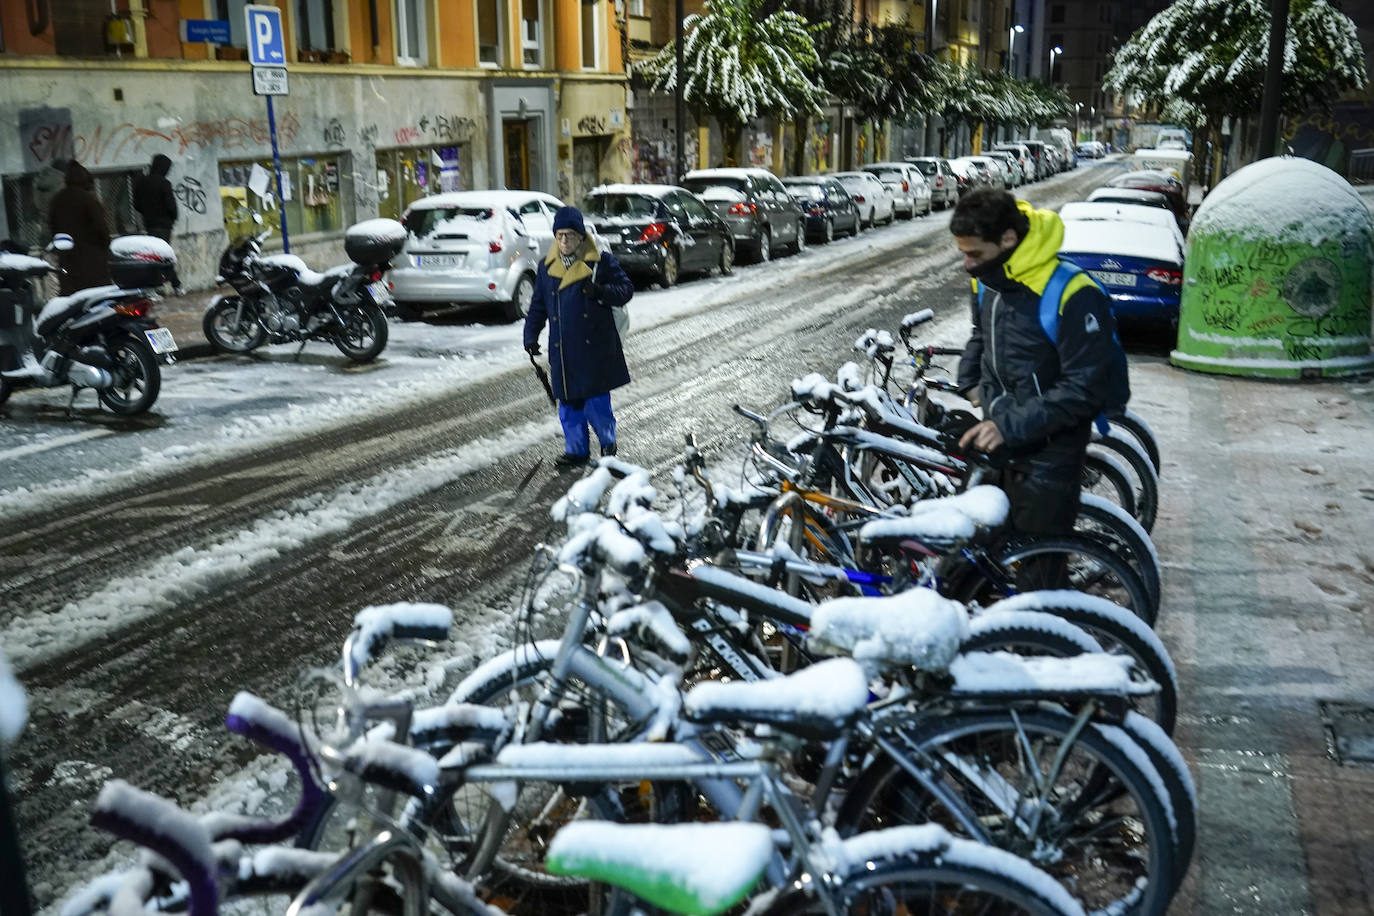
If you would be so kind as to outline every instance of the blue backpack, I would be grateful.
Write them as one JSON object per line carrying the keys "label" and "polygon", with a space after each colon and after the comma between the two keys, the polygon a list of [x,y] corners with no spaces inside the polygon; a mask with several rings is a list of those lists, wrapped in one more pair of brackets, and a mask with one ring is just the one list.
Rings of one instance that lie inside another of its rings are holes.
{"label": "blue backpack", "polygon": [[[1099,432],[1105,435],[1109,428],[1109,417],[1122,415],[1130,397],[1127,356],[1114,329],[1112,339],[1112,352],[1106,384],[1107,396],[1103,412],[1094,420]],[[1070,281],[1075,275],[1086,272],[1077,265],[1061,260],[1056,267],[1041,296],[1039,307],[1039,320],[1046,337],[1056,344],[1063,296]],[[977,300],[981,309],[986,288],[980,281],[977,286]],[[1096,280],[1092,279],[1094,285],[1102,289]]]}

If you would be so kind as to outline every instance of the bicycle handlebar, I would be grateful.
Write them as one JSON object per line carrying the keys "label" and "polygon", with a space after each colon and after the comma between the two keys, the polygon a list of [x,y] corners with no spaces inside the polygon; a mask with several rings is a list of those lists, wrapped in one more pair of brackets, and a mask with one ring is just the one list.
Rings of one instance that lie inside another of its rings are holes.
{"label": "bicycle handlebar", "polygon": [[[93,825],[150,850],[170,862],[187,882],[189,889],[189,911],[197,916],[212,916],[218,908],[218,892],[215,876],[216,862],[209,833],[197,818],[167,799],[138,789],[121,780],[112,780],[105,785],[93,805],[91,820]],[[151,880],[147,885],[145,896],[152,894]]]}

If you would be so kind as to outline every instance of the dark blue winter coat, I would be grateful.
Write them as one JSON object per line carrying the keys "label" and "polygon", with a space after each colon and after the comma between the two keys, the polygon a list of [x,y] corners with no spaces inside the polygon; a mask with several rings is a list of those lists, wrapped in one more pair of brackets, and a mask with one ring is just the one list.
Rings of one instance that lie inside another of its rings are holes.
{"label": "dark blue winter coat", "polygon": [[599,252],[590,239],[584,239],[571,265],[565,270],[555,241],[537,270],[533,296],[523,330],[525,347],[538,342],[541,331],[548,324],[550,373],[554,396],[561,401],[576,401],[600,395],[629,383],[630,379],[611,308],[625,305],[633,296],[633,285],[611,252]]}

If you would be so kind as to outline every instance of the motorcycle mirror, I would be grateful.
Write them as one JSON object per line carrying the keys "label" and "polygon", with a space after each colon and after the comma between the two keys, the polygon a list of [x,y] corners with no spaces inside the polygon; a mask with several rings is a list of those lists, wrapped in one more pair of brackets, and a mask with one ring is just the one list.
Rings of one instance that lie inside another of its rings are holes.
{"label": "motorcycle mirror", "polygon": [[260,213],[254,211],[252,214],[253,221],[258,225],[262,225],[264,221]]}
{"label": "motorcycle mirror", "polygon": [[70,235],[65,233],[59,233],[54,236],[49,247],[50,250],[63,251],[69,251],[75,248],[74,241]]}

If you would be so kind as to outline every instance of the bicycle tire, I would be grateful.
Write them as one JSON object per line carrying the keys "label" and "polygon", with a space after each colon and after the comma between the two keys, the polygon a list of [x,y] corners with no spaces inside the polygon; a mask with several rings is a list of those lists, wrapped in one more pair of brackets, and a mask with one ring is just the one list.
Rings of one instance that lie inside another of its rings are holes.
{"label": "bicycle tire", "polygon": [[1078,518],[1075,523],[1075,533],[1091,535],[1104,539],[1140,576],[1155,603],[1160,603],[1162,595],[1162,575],[1159,557],[1150,535],[1137,520],[1112,502],[1092,493],[1081,493]]}
{"label": "bicycle tire", "polygon": [[1088,451],[1085,456],[1081,480],[1081,488],[1083,492],[1093,493],[1107,499],[1120,507],[1133,517],[1137,517],[1134,490],[1127,471],[1112,455],[1099,452]]}
{"label": "bicycle tire", "polygon": [[960,652],[984,652],[1007,651],[1022,655],[1044,655],[1060,658],[1101,651],[1100,645],[1087,633],[1060,617],[1034,611],[990,612],[975,615],[970,622],[970,636],[961,643]]}
{"label": "bicycle tire", "polygon": [[1120,727],[1145,750],[1164,783],[1176,818],[1178,850],[1176,868],[1175,887],[1181,885],[1189,870],[1195,849],[1198,818],[1198,799],[1195,784],[1185,759],[1174,742],[1155,722],[1134,712],[1129,712]]}
{"label": "bicycle tire", "polygon": [[[960,836],[949,805],[962,805],[988,834],[992,845],[1027,857],[1060,881],[1094,913],[1129,913],[1135,916],[1162,916],[1173,896],[1177,857],[1174,819],[1164,784],[1145,754],[1131,752],[1129,738],[1106,732],[1089,722],[1066,752],[1064,738],[1073,728],[1074,717],[1053,706],[956,712],[903,729],[904,740],[921,755],[909,764],[930,767],[930,781],[942,791],[937,800],[886,753],[876,755],[848,791],[835,823],[842,836],[875,826],[936,822]],[[1025,794],[1044,777],[1039,752],[1050,762],[1064,751],[1066,784],[1054,796],[1041,792],[1062,823],[1050,816],[1030,837],[1016,834],[1025,825],[1005,816],[1005,809],[1046,813],[1039,799]],[[1006,776],[1031,753],[1038,776]],[[1111,887],[1095,885],[1089,878],[1117,878]],[[1022,793],[1015,799],[993,797],[997,791]],[[1074,798],[1074,786],[1091,794]]]}
{"label": "bicycle tire", "polygon": [[1089,452],[1109,453],[1121,463],[1131,478],[1135,503],[1134,515],[1148,532],[1152,530],[1157,518],[1159,502],[1159,491],[1158,476],[1146,453],[1134,439],[1120,434],[1110,432],[1105,435],[1095,434],[1088,447]]}
{"label": "bicycle tire", "polygon": [[1130,435],[1140,444],[1147,454],[1157,473],[1162,473],[1161,456],[1156,436],[1148,423],[1139,413],[1128,408],[1119,416],[1111,418],[1110,423],[1112,427],[1122,429]]}
{"label": "bicycle tire", "polygon": [[[1010,578],[1002,582],[991,582],[984,572],[970,563],[954,574],[947,588],[949,597],[985,606],[995,600],[1030,591],[1056,590],[1063,587],[1101,597],[1127,608],[1152,626],[1157,616],[1158,604],[1152,600],[1143,582],[1130,566],[1106,545],[1092,538],[1071,534],[1044,537],[1024,536],[1012,539],[989,551],[990,560]],[[1039,567],[1047,564],[1026,564],[1027,560],[1057,555],[1064,556],[1068,582],[1051,581],[1052,570],[1039,571]],[[1079,566],[1072,565],[1073,555],[1079,556]]]}
{"label": "bicycle tire", "polygon": [[[901,859],[854,865],[840,878],[838,894],[846,912],[871,913],[875,912],[918,913],[945,916],[973,913],[987,913],[1002,916],[1066,916],[1083,912],[1050,878],[1048,884],[1020,879],[1026,868],[1035,868],[1017,857],[984,847],[966,848],[972,844],[961,842],[942,852],[937,862],[905,861]],[[794,916],[826,912],[821,902],[807,889],[792,888],[762,911],[763,916]],[[892,885],[912,887],[914,892],[895,893]],[[863,907],[862,900],[873,900],[880,905]]]}
{"label": "bicycle tire", "polygon": [[1129,656],[1133,661],[1131,675],[1133,680],[1152,680],[1161,688],[1154,697],[1137,698],[1134,704],[1138,713],[1153,700],[1154,714],[1139,713],[1153,721],[1167,734],[1172,734],[1176,722],[1180,687],[1176,669],[1167,650],[1154,632],[1141,620],[1128,610],[1101,598],[1068,591],[1044,591],[1026,593],[988,606],[982,614],[1038,612],[1053,615],[1074,625],[1094,640],[1102,651]]}

